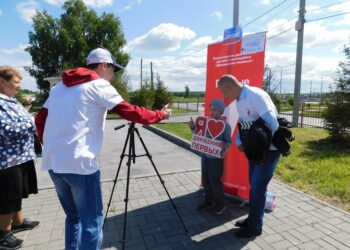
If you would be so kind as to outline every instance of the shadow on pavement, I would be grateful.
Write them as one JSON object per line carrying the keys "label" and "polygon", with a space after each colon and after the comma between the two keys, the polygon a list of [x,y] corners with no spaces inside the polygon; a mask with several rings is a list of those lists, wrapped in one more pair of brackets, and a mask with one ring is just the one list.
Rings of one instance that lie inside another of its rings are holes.
{"label": "shadow on pavement", "polygon": [[[126,249],[198,249],[240,249],[246,245],[251,239],[246,240],[234,237],[233,221],[247,213],[249,209],[239,207],[239,204],[231,200],[226,200],[226,210],[220,215],[212,215],[205,211],[201,212],[197,212],[197,204],[202,198],[202,191],[198,191],[174,198],[173,200],[189,233],[185,233],[184,229],[170,201],[166,196],[163,201],[135,209],[128,208],[126,234]],[[124,218],[124,208],[125,204],[122,200],[112,203],[104,229],[104,237],[103,248],[115,247],[122,250],[122,245]],[[129,198],[129,208],[133,195],[130,191]],[[120,198],[124,196],[124,193],[119,194]]]}

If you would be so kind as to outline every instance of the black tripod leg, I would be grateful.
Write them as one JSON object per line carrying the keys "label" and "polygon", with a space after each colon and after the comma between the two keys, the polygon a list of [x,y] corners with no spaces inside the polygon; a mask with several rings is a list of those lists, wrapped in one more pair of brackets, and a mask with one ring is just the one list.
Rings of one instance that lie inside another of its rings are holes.
{"label": "black tripod leg", "polygon": [[130,135],[130,133],[128,133],[125,141],[122,153],[120,157],[120,160],[117,172],[115,177],[113,186],[109,201],[107,207],[103,224],[103,228],[102,226],[103,230],[104,228],[107,216],[111,203],[113,195],[116,185],[119,174],[121,167],[122,162],[125,156],[125,152],[126,148]]}
{"label": "black tripod leg", "polygon": [[129,189],[130,171],[132,156],[133,155],[135,154],[134,149],[135,151],[134,136],[134,128],[131,127],[129,131],[130,135],[129,150],[127,165],[128,169],[127,170],[127,178],[126,189],[126,193],[124,201],[125,202],[124,221],[123,236],[122,245],[122,249],[124,250],[126,241],[126,233],[127,217],[128,203]]}
{"label": "black tripod leg", "polygon": [[150,155],[148,150],[137,128],[135,128],[135,130],[145,151],[147,156],[151,162],[152,165],[160,181],[163,186],[164,190],[165,190],[168,197],[179,219],[184,229],[187,234],[188,231],[178,211],[176,206],[171,197],[165,185],[165,182],[161,177],[152,159],[152,156]]}

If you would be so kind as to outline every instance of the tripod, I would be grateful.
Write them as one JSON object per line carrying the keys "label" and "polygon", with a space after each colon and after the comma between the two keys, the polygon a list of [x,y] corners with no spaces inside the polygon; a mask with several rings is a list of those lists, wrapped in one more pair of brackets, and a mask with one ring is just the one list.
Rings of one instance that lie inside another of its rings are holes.
{"label": "tripod", "polygon": [[[186,233],[189,232],[188,231],[178,211],[176,206],[173,201],[165,185],[165,181],[161,177],[159,173],[145,144],[138,130],[135,126],[135,123],[129,123],[128,133],[124,144],[122,153],[120,157],[121,157],[116,175],[114,180],[114,184],[112,190],[108,204],[103,224],[103,229],[105,224],[107,216],[111,203],[113,195],[116,185],[118,177],[124,157],[128,155],[127,166],[127,174],[126,193],[124,201],[125,202],[124,221],[122,247],[124,249],[126,241],[126,236],[127,214],[129,194],[130,169],[131,165],[131,160],[135,165],[135,158],[138,157],[147,156],[149,159],[170,201]],[[135,155],[135,131],[146,153],[142,155]],[[116,130],[126,126],[125,124],[114,128]],[[125,153],[128,142],[129,142],[128,154]]]}

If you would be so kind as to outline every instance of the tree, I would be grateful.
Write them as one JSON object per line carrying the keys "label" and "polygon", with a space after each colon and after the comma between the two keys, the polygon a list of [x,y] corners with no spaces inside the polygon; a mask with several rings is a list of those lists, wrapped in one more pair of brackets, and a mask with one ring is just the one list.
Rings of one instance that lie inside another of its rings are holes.
{"label": "tree", "polygon": [[164,84],[159,75],[157,75],[157,79],[155,93],[154,100],[153,109],[160,109],[165,105],[172,102],[174,97],[167,89]]}
{"label": "tree", "polygon": [[132,103],[137,105],[140,106],[150,109],[153,107],[154,101],[154,88],[152,91],[150,81],[147,77],[143,82],[142,86],[141,86],[140,90],[136,91],[132,100]]}
{"label": "tree", "polygon": [[[42,79],[55,75],[60,75],[62,71],[68,69],[86,65],[86,57],[91,50],[101,46],[105,47],[115,56],[118,63],[124,66],[129,62],[129,55],[121,50],[126,43],[119,18],[111,14],[104,13],[99,17],[94,10],[87,8],[82,0],[69,0],[64,3],[63,8],[64,12],[59,19],[55,19],[45,11],[37,11],[33,18],[33,32],[29,32],[29,45],[26,49],[32,57],[32,66],[26,68],[30,75],[37,79],[38,88],[43,96],[47,96],[49,91],[49,83]],[[121,80],[121,74],[118,74],[116,79]]]}
{"label": "tree", "polygon": [[350,75],[350,40],[348,47],[344,46],[344,52],[346,59],[345,61],[339,63],[339,67],[337,71],[338,75],[338,78],[335,82],[335,89],[330,91],[329,95],[326,95],[324,100],[327,107],[326,111],[324,112],[323,117],[325,120],[325,128],[329,131],[332,138],[338,140],[350,140]]}
{"label": "tree", "polygon": [[188,85],[185,86],[184,98],[189,98],[190,94],[190,90]]}

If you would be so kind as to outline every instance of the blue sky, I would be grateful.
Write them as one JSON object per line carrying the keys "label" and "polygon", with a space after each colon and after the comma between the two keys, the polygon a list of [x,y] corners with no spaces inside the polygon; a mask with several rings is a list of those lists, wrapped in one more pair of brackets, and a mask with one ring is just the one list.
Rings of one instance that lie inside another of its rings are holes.
{"label": "blue sky", "polygon": [[[126,73],[129,77],[131,87],[135,89],[139,86],[140,76],[140,58],[143,57],[143,73],[144,77],[150,76],[150,64],[152,60],[154,72],[159,74],[169,89],[175,91],[183,91],[186,84],[193,90],[205,90],[206,60],[206,52],[208,44],[221,40],[224,30],[232,26],[233,14],[233,0],[178,0],[174,1],[164,0],[84,0],[85,4],[96,11],[99,15],[103,12],[112,13],[120,18],[127,43],[125,50],[130,54],[132,59],[126,69]],[[301,91],[305,93],[321,91],[321,78],[323,92],[327,91],[335,76],[335,72],[339,62],[345,59],[342,49],[348,43],[350,35],[350,14],[343,14],[350,11],[350,0],[345,1],[337,0],[306,0],[306,18],[304,38],[303,70]],[[267,31],[266,55],[265,61],[272,69],[274,86],[279,84],[282,70],[282,92],[294,92],[294,80],[297,32],[293,29],[298,13],[299,0],[240,0],[240,8],[239,21],[243,28],[243,34],[249,34],[258,32]],[[31,78],[22,68],[31,64],[31,57],[24,50],[28,42],[28,32],[32,30],[31,16],[35,13],[35,9],[41,10],[47,10],[50,15],[59,18],[62,13],[63,0],[14,0],[0,2],[0,65],[10,65],[21,69],[24,76],[21,87],[36,90],[35,79]],[[312,20],[340,14],[341,15],[316,21]],[[270,10],[272,11],[255,21],[255,19]]]}

